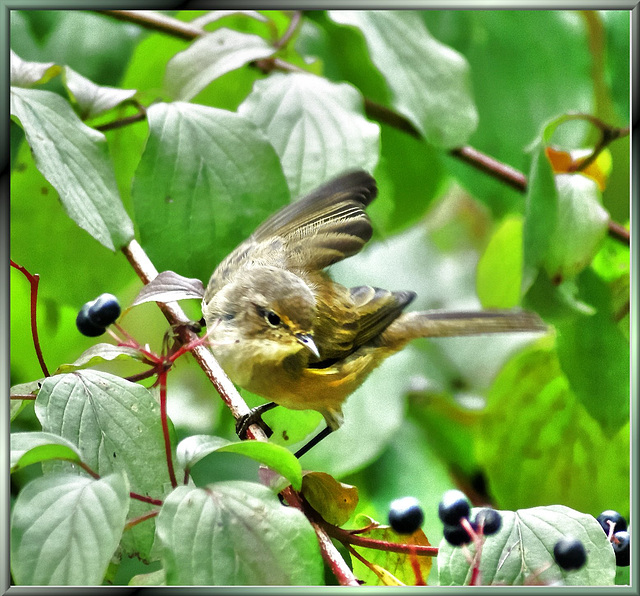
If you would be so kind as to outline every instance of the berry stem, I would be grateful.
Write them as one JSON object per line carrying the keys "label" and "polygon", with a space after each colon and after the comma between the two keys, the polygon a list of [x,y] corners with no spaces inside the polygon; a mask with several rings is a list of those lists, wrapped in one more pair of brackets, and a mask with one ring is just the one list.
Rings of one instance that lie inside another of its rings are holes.
{"label": "berry stem", "polygon": [[30,304],[31,320],[31,328],[32,336],[37,357],[45,378],[51,376],[44,360],[40,344],[37,327],[37,297],[39,281],[39,275],[28,272],[26,268],[16,264],[13,260],[10,259],[10,265],[21,272],[26,277],[30,284],[31,290]]}
{"label": "berry stem", "polygon": [[126,522],[124,529],[124,531],[128,530],[140,523],[154,517],[158,515],[159,511],[158,509],[149,511]]}

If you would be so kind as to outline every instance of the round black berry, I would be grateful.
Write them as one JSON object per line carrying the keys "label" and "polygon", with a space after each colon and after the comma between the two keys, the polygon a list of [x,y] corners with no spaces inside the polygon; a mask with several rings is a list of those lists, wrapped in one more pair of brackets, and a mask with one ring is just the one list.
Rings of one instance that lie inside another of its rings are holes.
{"label": "round black berry", "polygon": [[496,533],[500,530],[502,523],[502,519],[498,511],[489,508],[485,508],[477,511],[475,518],[475,522],[479,528],[482,528],[482,533],[485,535],[491,535]]}
{"label": "round black berry", "polygon": [[[461,524],[451,525],[445,524],[443,530],[443,535],[446,541],[453,546],[459,546],[471,542],[472,538],[465,528]],[[477,528],[473,522],[472,525],[473,529],[477,531]]]}
{"label": "round black berry", "polygon": [[76,325],[79,331],[84,335],[90,337],[96,337],[103,334],[105,331],[105,326],[96,325],[89,316],[89,310],[91,303],[87,303],[82,307],[77,316],[76,321]]}
{"label": "round black berry", "polygon": [[554,547],[554,557],[557,564],[562,568],[566,570],[572,570],[581,568],[586,561],[586,551],[582,542],[576,538],[566,537],[559,540]]}
{"label": "round black berry", "polygon": [[438,514],[443,523],[452,526],[458,525],[462,517],[469,517],[470,509],[469,503],[464,493],[458,490],[449,490],[444,494],[442,499],[439,504]]}
{"label": "round black berry", "polygon": [[630,534],[626,531],[621,531],[614,533],[612,543],[612,544],[616,558],[616,565],[622,567],[630,566]]}
{"label": "round black berry", "polygon": [[89,318],[95,325],[105,327],[115,322],[120,315],[121,309],[117,299],[114,295],[107,293],[103,293],[95,300],[90,304],[88,314]]}
{"label": "round black berry", "polygon": [[400,534],[411,534],[420,528],[424,520],[424,516],[423,511],[418,502],[414,497],[404,497],[395,500],[390,504],[389,519],[389,524],[394,531]]}
{"label": "round black berry", "polygon": [[627,523],[624,517],[616,511],[612,510],[607,510],[603,512],[596,518],[607,535],[609,535],[610,528],[609,521],[613,522],[615,524],[613,532],[623,531],[627,529]]}

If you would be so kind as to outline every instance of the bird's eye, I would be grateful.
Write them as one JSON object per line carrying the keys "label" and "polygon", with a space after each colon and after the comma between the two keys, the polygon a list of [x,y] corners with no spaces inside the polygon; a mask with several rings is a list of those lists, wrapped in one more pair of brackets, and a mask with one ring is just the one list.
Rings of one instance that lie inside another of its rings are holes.
{"label": "bird's eye", "polygon": [[280,318],[275,312],[271,311],[267,311],[265,314],[265,317],[267,321],[271,326],[276,327],[281,324],[281,320]]}
{"label": "bird's eye", "polygon": [[265,319],[270,326],[275,327],[281,325],[281,319],[274,311],[261,307],[257,307],[258,314]]}

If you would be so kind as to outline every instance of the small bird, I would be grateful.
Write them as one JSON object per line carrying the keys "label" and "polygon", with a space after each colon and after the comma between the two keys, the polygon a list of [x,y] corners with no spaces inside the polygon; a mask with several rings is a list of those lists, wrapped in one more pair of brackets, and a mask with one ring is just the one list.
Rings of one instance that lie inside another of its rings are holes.
{"label": "small bird", "polygon": [[214,356],[234,383],[273,402],[254,409],[255,415],[248,419],[253,424],[259,414],[278,404],[291,409],[312,409],[320,412],[328,425],[320,439],[343,424],[342,405],[349,396],[385,358],[398,351],[414,338],[460,336],[506,332],[543,331],[547,328],[536,314],[524,311],[496,310],[469,312],[426,311],[402,312],[417,295],[411,291],[393,291],[367,286],[348,288],[333,281],[325,270],[329,266],[358,253],[372,236],[372,226],[365,209],[378,194],[374,178],[364,171],[354,171],[341,176],[276,212],[219,264],[210,278],[203,300],[203,313]]}

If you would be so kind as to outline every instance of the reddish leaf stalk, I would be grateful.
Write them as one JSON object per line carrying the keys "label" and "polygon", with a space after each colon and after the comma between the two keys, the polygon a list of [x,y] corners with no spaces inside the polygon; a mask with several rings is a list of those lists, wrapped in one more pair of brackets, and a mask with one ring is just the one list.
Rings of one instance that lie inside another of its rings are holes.
{"label": "reddish leaf stalk", "polygon": [[412,567],[416,580],[416,585],[422,586],[426,585],[420,566],[415,549],[415,545],[409,545],[412,547],[409,555]]}
{"label": "reddish leaf stalk", "polygon": [[173,465],[171,445],[168,426],[167,409],[167,399],[166,380],[167,374],[166,369],[158,373],[158,378],[160,389],[160,401],[161,419],[165,450],[169,475],[172,487],[174,488],[178,486]]}
{"label": "reddish leaf stalk", "polygon": [[134,492],[130,492],[130,498],[143,502],[159,506],[163,506],[163,501],[139,494]]}
{"label": "reddish leaf stalk", "polygon": [[158,515],[159,510],[155,509],[157,510],[152,510],[146,513],[136,517],[126,522],[124,529],[124,531],[128,530],[140,523],[154,517]]}
{"label": "reddish leaf stalk", "polygon": [[14,261],[10,259],[10,265],[20,271],[26,277],[30,284],[31,288],[30,308],[31,316],[31,328],[32,336],[37,357],[45,378],[51,376],[44,360],[40,344],[37,328],[37,297],[39,281],[39,275],[29,273],[24,267],[17,265]]}

